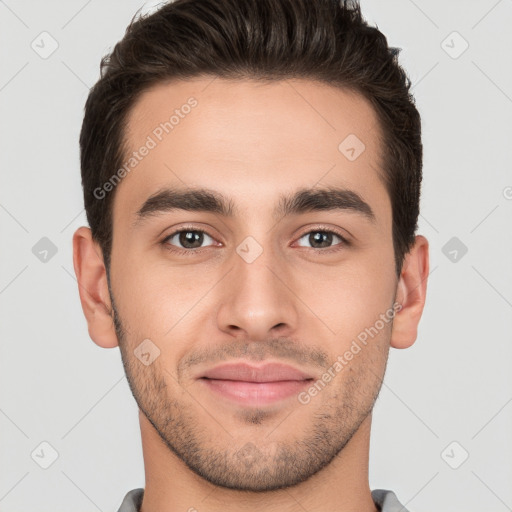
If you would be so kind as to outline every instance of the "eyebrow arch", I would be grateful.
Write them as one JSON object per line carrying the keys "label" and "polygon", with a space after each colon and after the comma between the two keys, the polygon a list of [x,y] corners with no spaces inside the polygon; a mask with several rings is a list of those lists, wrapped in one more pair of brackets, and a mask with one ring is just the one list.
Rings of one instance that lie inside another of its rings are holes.
{"label": "eyebrow arch", "polygon": [[[298,214],[314,211],[345,210],[359,214],[374,224],[376,220],[374,212],[368,203],[363,200],[359,194],[352,190],[331,186],[322,188],[303,188],[291,194],[286,194],[281,196],[272,214],[276,220],[287,215]],[[216,191],[204,188],[174,189],[164,188],[149,197],[135,214],[134,227],[148,217],[176,210],[209,212],[231,218],[235,216],[238,210],[232,201]]]}

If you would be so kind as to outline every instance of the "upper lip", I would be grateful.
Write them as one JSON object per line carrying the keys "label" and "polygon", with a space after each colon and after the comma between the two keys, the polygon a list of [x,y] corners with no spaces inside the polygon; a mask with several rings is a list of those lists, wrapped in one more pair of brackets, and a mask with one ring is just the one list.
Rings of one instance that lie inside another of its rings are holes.
{"label": "upper lip", "polygon": [[256,366],[246,363],[225,363],[208,370],[201,375],[200,378],[254,382],[298,381],[306,380],[314,378],[305,372],[291,366],[280,363],[266,363],[260,366]]}

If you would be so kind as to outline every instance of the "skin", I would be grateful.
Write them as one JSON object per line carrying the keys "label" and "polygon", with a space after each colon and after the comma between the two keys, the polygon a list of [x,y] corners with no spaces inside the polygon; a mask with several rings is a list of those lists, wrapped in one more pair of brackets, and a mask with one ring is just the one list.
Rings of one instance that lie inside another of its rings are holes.
{"label": "skin", "polygon": [[[199,103],[116,187],[113,214],[113,244],[109,288],[101,250],[85,226],[74,233],[74,263],[83,308],[92,340],[103,348],[119,346],[130,385],[138,404],[146,478],[142,512],[200,511],[376,511],[369,489],[368,474],[371,411],[382,384],[389,348],[407,348],[414,343],[425,300],[428,271],[428,241],[420,234],[406,258],[399,280],[394,271],[391,204],[380,175],[380,130],[374,110],[360,95],[308,80],[292,80],[261,84],[248,80],[230,81],[205,78],[161,84],[143,93],[130,113],[126,137],[130,148],[135,151],[162,121],[193,96]],[[286,362],[320,379],[359,334],[374,324],[396,302],[402,307],[310,402],[304,405],[295,397],[259,407],[231,402],[209,391],[196,376],[224,360]],[[348,188],[358,193],[373,209],[375,222],[352,210],[314,211],[275,218],[271,215],[280,194],[329,185]],[[177,210],[151,215],[133,226],[142,203],[161,188],[207,187],[230,198],[238,211],[231,219],[215,213]],[[206,230],[200,250],[183,245],[178,236],[164,239],[182,227]],[[365,143],[365,151],[351,162],[337,148],[349,133]],[[247,236],[253,237],[264,251],[250,264],[235,251]],[[161,351],[158,357],[146,367],[133,352],[147,338]],[[334,235],[331,242],[321,246],[309,234],[336,229],[351,243],[347,245]],[[197,252],[182,256],[168,247]]]}

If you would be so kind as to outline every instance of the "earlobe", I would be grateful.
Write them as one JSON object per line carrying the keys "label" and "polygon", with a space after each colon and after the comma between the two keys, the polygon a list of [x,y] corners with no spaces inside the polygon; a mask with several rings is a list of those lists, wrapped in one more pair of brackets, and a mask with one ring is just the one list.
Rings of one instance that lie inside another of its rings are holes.
{"label": "earlobe", "polygon": [[91,339],[98,345],[105,348],[112,348],[118,345],[113,319],[105,266],[101,250],[97,243],[93,240],[90,228],[80,227],[75,232],[73,238],[73,260],[74,268],[77,279],[81,305],[88,324],[88,329]]}
{"label": "earlobe", "polygon": [[411,250],[405,257],[404,263],[397,287],[396,302],[402,305],[394,317],[391,338],[391,346],[395,348],[408,348],[414,343],[417,337],[417,328],[424,308],[426,296],[427,282],[429,271],[429,262],[428,241],[423,235],[417,235],[415,243]]}

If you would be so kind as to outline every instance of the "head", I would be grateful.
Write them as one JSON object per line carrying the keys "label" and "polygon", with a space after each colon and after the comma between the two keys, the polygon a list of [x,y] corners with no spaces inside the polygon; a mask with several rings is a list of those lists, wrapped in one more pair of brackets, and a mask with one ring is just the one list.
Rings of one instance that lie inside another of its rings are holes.
{"label": "head", "polygon": [[[389,346],[404,348],[413,344],[425,297],[428,257],[426,239],[415,235],[419,210],[422,158],[420,118],[409,90],[410,82],[397,61],[398,49],[388,47],[384,34],[366,24],[356,3],[323,0],[175,0],[150,15],[133,20],[122,39],[101,63],[102,75],[88,96],[80,139],[82,180],[89,231],[82,227],[75,235],[75,268],[79,279],[81,297],[92,339],[104,348],[119,345],[129,383],[142,413],[172,453],[209,482],[235,489],[262,491],[298,484],[328,465],[339,454],[370,415],[384,375]],[[227,360],[261,362],[267,360],[289,363],[307,374],[310,383],[297,389],[294,397],[275,402],[239,405],[205,385],[204,374]]]}

